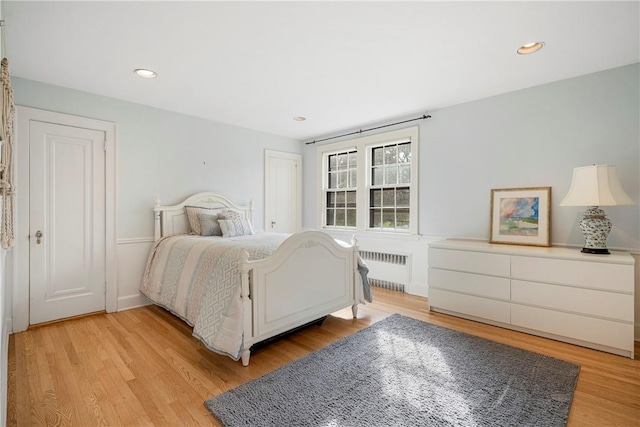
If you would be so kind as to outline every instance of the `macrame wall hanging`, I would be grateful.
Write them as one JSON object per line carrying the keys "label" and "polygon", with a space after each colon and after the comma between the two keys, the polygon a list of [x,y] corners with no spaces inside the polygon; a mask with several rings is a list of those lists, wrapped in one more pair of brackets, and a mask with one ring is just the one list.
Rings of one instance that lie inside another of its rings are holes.
{"label": "macrame wall hanging", "polygon": [[8,65],[8,60],[4,57],[0,64],[1,72],[2,94],[2,105],[0,129],[0,137],[2,145],[1,149],[0,166],[0,194],[2,197],[2,211],[0,214],[0,243],[4,249],[12,248],[14,241],[13,212],[13,197],[14,193],[13,184],[13,125],[15,109]]}

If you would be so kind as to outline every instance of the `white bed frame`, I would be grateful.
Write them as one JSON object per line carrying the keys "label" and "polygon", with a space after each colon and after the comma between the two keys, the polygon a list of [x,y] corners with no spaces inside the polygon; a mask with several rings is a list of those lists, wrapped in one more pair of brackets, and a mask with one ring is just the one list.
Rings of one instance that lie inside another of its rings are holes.
{"label": "white bed frame", "polygon": [[[293,235],[287,239],[268,257],[261,260],[249,261],[247,252],[242,251],[240,261],[242,280],[241,296],[244,310],[244,349],[242,353],[242,365],[247,366],[249,362],[251,345],[314,321],[338,310],[351,306],[356,318],[359,299],[357,261],[358,248],[354,238],[349,246],[342,246],[326,233],[315,231],[305,231]],[[161,206],[157,198],[155,205],[155,239],[189,232],[189,225],[184,206],[195,206],[230,209],[240,213],[247,219],[252,220],[252,202],[247,206],[239,206],[227,198],[215,193],[205,192],[193,195],[177,205]]]}

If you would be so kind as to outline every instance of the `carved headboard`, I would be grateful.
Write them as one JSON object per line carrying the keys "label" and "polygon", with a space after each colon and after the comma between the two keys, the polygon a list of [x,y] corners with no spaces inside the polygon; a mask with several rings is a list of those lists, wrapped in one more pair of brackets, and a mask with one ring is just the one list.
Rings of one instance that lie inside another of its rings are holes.
{"label": "carved headboard", "polygon": [[193,206],[220,209],[226,209],[235,211],[239,213],[246,219],[253,221],[253,202],[249,201],[249,206],[239,206],[224,196],[216,193],[208,192],[202,192],[190,196],[182,202],[176,205],[166,206],[160,206],[160,199],[156,199],[154,208],[155,240],[172,235],[189,233],[190,228],[184,206]]}

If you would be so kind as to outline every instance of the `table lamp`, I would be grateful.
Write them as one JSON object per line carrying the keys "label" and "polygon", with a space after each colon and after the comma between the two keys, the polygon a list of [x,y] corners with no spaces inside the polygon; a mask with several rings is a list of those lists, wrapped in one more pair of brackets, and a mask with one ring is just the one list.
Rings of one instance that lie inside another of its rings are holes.
{"label": "table lamp", "polygon": [[623,189],[618,178],[616,167],[612,165],[593,165],[574,168],[572,182],[568,193],[559,206],[591,206],[585,213],[579,225],[585,239],[585,243],[581,252],[592,254],[609,254],[606,244],[606,239],[612,227],[612,223],[605,215],[604,211],[597,207],[602,206],[632,205],[633,202]]}

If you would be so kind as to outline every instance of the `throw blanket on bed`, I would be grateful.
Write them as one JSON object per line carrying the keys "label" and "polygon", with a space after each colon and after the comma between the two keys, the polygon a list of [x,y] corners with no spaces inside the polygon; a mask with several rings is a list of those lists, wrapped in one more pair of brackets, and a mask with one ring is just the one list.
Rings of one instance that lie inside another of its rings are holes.
{"label": "throw blanket on bed", "polygon": [[211,350],[238,360],[242,349],[243,309],[240,296],[241,288],[241,276],[239,270],[239,256],[242,250],[248,251],[250,261],[261,259],[271,254],[289,235],[273,233],[256,236],[246,236],[231,238],[207,237],[183,235],[167,237],[156,242],[148,260],[141,286],[141,292],[157,304],[170,311],[195,328],[193,334],[198,338]]}

